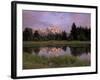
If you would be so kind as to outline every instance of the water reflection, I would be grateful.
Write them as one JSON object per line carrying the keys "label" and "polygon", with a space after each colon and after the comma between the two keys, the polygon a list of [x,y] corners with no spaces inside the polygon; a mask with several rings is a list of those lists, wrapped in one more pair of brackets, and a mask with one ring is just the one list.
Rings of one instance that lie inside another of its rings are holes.
{"label": "water reflection", "polygon": [[90,48],[88,47],[70,47],[71,51],[71,54],[74,56],[79,56],[83,54],[88,54],[90,52]]}
{"label": "water reflection", "polygon": [[62,46],[60,47],[25,47],[24,46],[23,51],[31,54],[34,55],[42,56],[46,57],[50,58],[48,57],[62,56],[66,55],[70,56],[74,56],[80,58],[81,59],[90,60],[90,46],[80,47],[73,46],[75,47],[69,46]]}

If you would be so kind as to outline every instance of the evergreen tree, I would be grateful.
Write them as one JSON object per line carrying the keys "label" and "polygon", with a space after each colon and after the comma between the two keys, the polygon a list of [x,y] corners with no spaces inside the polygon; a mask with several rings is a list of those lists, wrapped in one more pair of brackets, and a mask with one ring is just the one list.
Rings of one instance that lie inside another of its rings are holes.
{"label": "evergreen tree", "polygon": [[64,30],[62,33],[62,40],[67,40],[67,34]]}
{"label": "evergreen tree", "polygon": [[25,30],[23,32],[23,39],[24,41],[28,41],[32,40],[33,36],[32,29],[30,28],[25,28]]}
{"label": "evergreen tree", "polygon": [[39,40],[40,36],[38,31],[37,30],[35,31],[33,36],[34,40]]}
{"label": "evergreen tree", "polygon": [[76,29],[77,31],[76,24],[74,22],[72,25],[71,34],[71,38],[74,40],[78,39],[77,38],[77,33]]}

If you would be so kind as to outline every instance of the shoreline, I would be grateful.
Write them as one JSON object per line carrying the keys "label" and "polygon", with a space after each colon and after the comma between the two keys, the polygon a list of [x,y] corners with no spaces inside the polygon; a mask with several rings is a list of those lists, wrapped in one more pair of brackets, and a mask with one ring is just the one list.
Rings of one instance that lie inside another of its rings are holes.
{"label": "shoreline", "polygon": [[68,45],[69,46],[73,46],[77,45],[81,47],[81,46],[90,45],[91,45],[91,42],[89,41],[57,41],[51,40],[53,41],[24,41],[23,43],[23,47],[28,47],[41,46],[56,46],[54,45],[60,46],[64,46]]}

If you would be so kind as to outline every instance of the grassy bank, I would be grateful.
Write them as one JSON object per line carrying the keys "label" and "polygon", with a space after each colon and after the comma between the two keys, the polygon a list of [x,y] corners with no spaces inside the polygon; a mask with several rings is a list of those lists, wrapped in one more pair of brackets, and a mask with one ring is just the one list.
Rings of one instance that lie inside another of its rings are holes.
{"label": "grassy bank", "polygon": [[48,68],[63,67],[74,67],[79,66],[77,67],[82,66],[80,67],[85,66],[89,66],[90,64],[90,62],[88,61],[83,61],[77,58],[78,57],[70,56],[65,56],[53,57],[49,58],[37,56],[38,55],[34,55],[27,53],[23,53],[23,69],[29,69],[44,68]]}
{"label": "grassy bank", "polygon": [[75,46],[73,45],[77,46],[75,45],[81,46],[85,46],[86,44],[90,44],[90,41],[57,41],[51,40],[53,41],[24,41],[23,44],[24,47],[28,47],[41,46],[53,46],[58,45],[56,46],[65,45],[72,46],[70,45]]}

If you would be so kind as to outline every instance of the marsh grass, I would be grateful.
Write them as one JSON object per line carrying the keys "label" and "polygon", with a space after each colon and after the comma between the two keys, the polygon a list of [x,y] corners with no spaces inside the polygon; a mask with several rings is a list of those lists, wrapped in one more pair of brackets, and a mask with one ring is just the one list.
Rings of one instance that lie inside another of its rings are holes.
{"label": "marsh grass", "polygon": [[49,58],[41,56],[29,54],[30,53],[23,53],[23,69],[31,69],[46,68],[50,68],[65,67],[78,67],[82,66],[80,67],[85,66],[90,66],[90,62],[89,61],[85,61],[84,59],[84,61],[77,58],[78,57],[70,56],[65,56],[53,57],[49,57]]}
{"label": "marsh grass", "polygon": [[79,46],[79,47],[83,46],[87,46],[87,44],[90,45],[90,41],[57,41],[51,40],[49,41],[24,41],[23,44],[24,47],[32,47],[36,46],[34,47],[43,46],[41,47],[46,46],[55,46],[55,45],[59,46],[63,45],[62,46],[66,45],[71,46]]}

